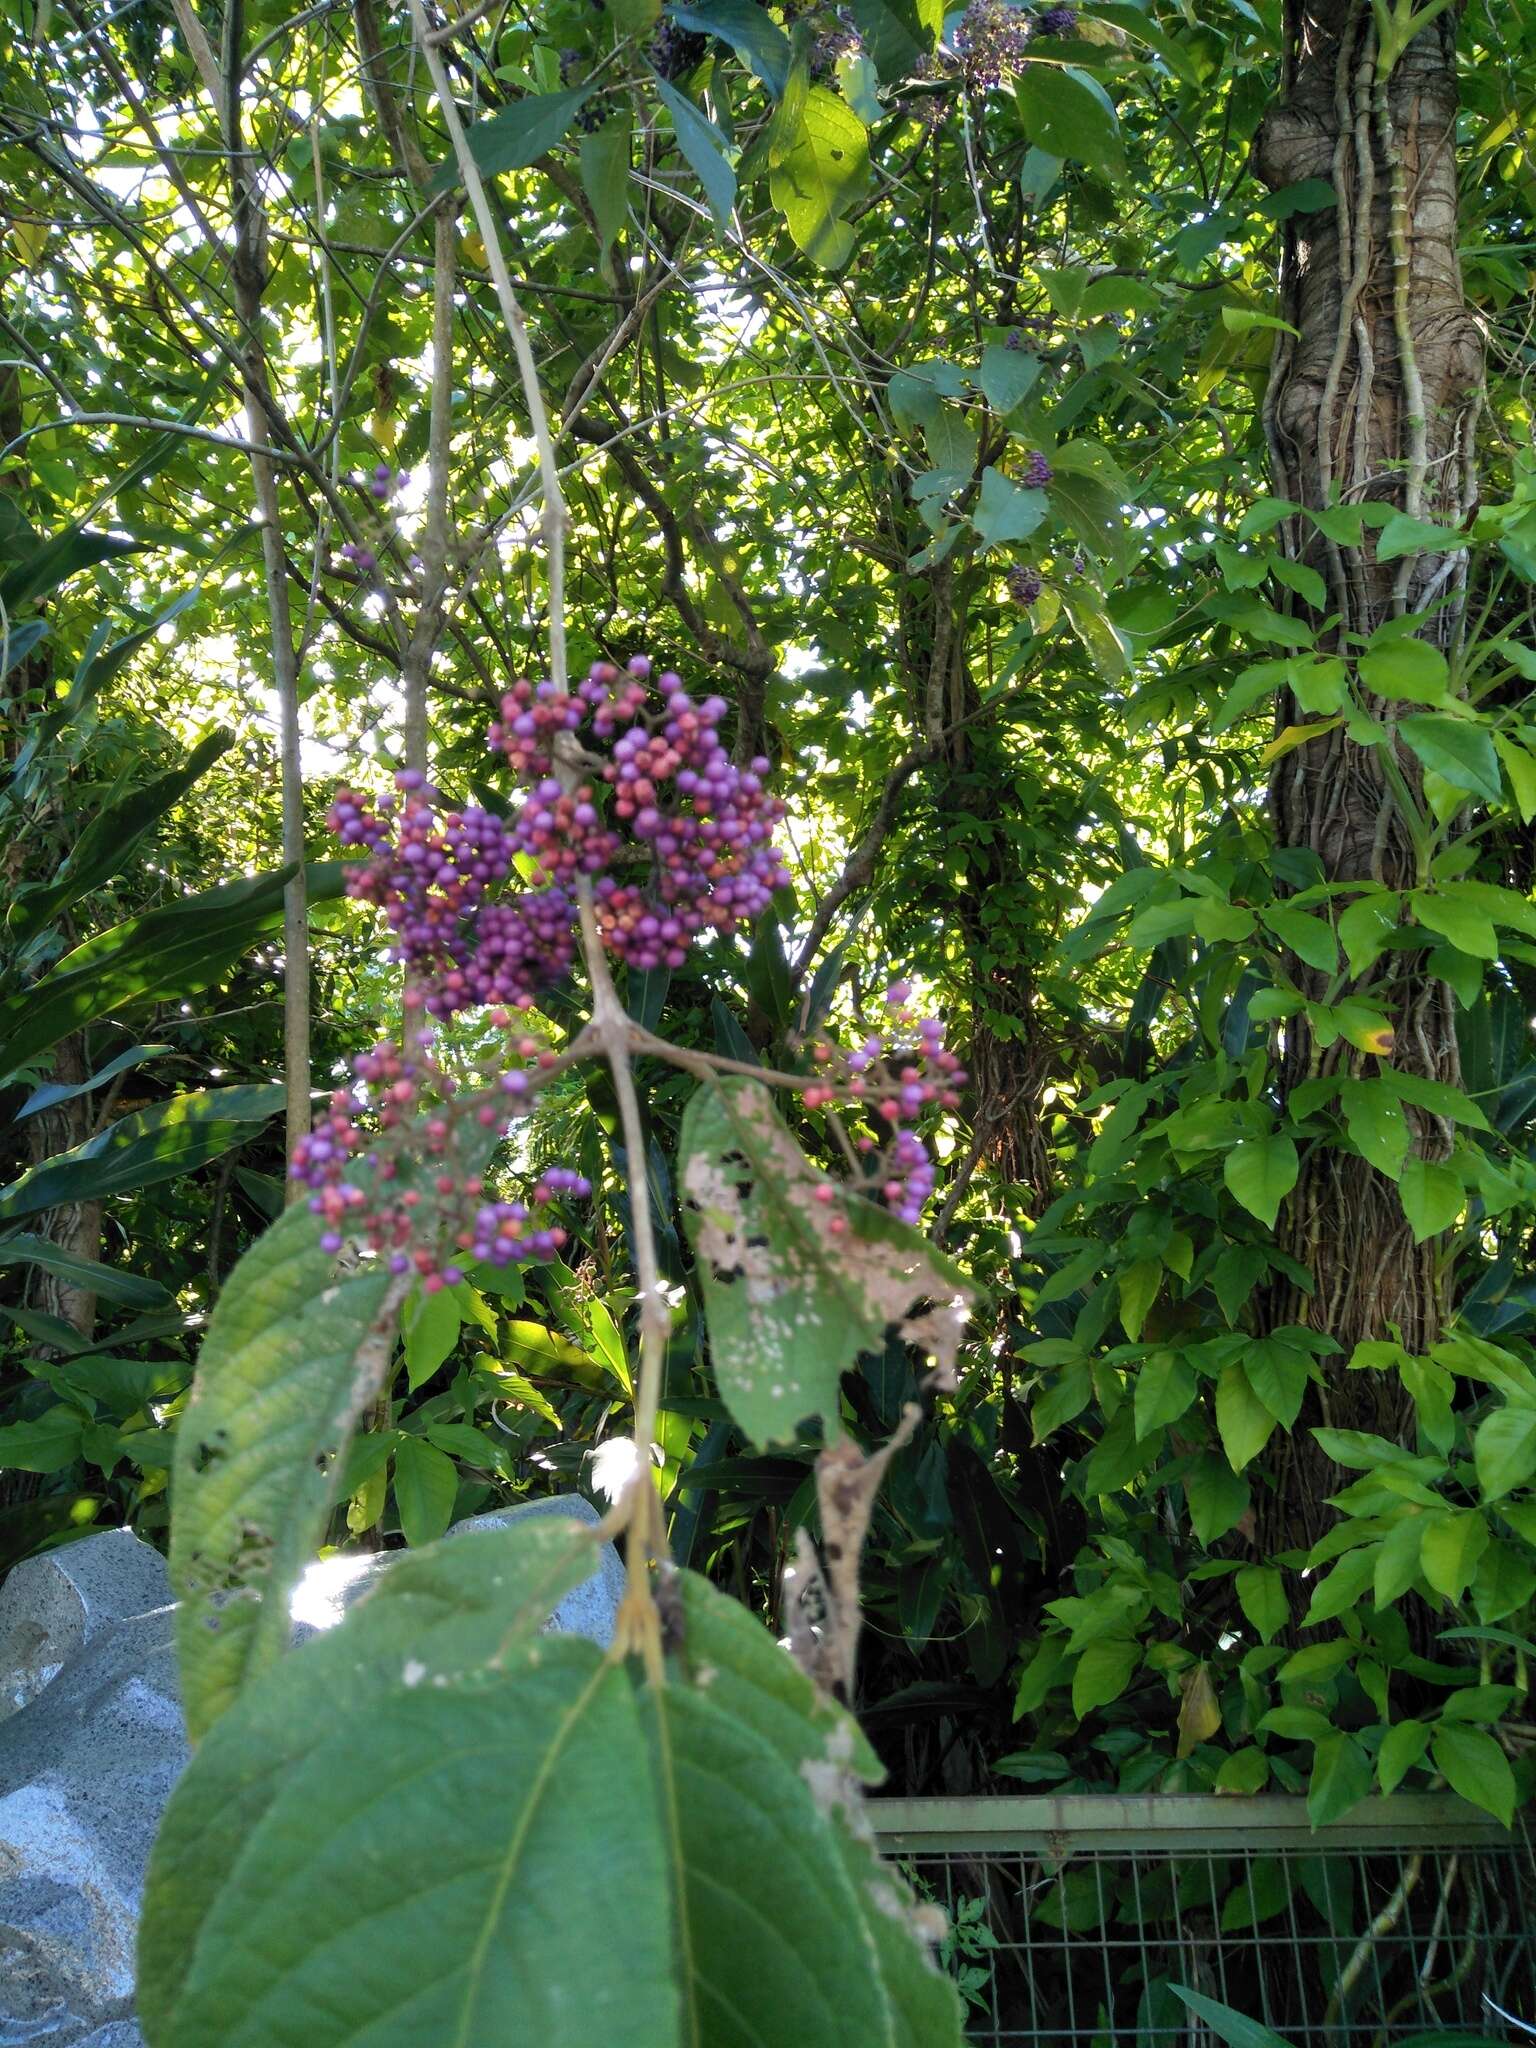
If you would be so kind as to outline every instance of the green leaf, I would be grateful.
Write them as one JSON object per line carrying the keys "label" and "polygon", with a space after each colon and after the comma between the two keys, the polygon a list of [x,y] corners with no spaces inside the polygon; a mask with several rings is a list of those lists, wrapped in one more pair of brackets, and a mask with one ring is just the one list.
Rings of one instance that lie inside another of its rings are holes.
{"label": "green leaf", "polygon": [[1001,417],[1005,417],[1026,397],[1037,381],[1041,367],[1040,359],[1028,351],[995,344],[984,349],[977,378],[988,406]]}
{"label": "green leaf", "polygon": [[1492,960],[1498,958],[1499,946],[1494,924],[1483,906],[1448,893],[1429,890],[1416,890],[1407,899],[1412,913],[1420,924],[1446,938],[1459,950],[1477,959]]}
{"label": "green leaf", "polygon": [[[281,926],[283,889],[289,869],[232,883],[137,916],[77,947],[32,988],[0,1003],[0,1076],[34,1061],[61,1037],[130,1003],[178,1000],[214,982],[259,938]],[[344,869],[338,862],[307,871],[311,902],[341,895]]]}
{"label": "green leaf", "polygon": [[118,1074],[130,1070],[152,1058],[157,1058],[172,1050],[167,1044],[132,1045],[82,1082],[68,1084],[53,1082],[41,1084],[30,1093],[13,1119],[17,1123],[40,1112],[93,1091]]}
{"label": "green leaf", "polygon": [[1421,1243],[1451,1228],[1461,1211],[1465,1197],[1460,1175],[1450,1166],[1413,1156],[1405,1161],[1399,1182],[1399,1194],[1416,1243]]}
{"label": "green leaf", "polygon": [[947,1363],[953,1361],[970,1292],[959,1271],[919,1234],[860,1196],[836,1186],[804,1155],[776,1114],[768,1091],[752,1081],[725,1079],[700,1087],[689,1101],[681,1135],[683,1212],[699,1270],[713,1361],[723,1397],[746,1434],[758,1445],[793,1440],[798,1425],[813,1415],[837,1423],[840,1378],[862,1352],[881,1352],[891,1331]]}
{"label": "green leaf", "polygon": [[727,43],[777,99],[784,93],[790,74],[790,41],[757,0],[689,0],[689,5],[673,0],[665,10],[681,27],[718,38]]}
{"label": "green leaf", "polygon": [[336,1469],[361,1412],[382,1378],[393,1339],[394,1309],[387,1276],[371,1268],[338,1278],[335,1258],[319,1249],[320,1223],[302,1202],[291,1207],[244,1256],[226,1281],[209,1324],[193,1390],[177,1431],[169,1567],[178,1599],[177,1638],[184,1708],[194,1742],[229,1705],[249,1678],[282,1655],[289,1642],[288,1594],[310,1559],[332,1497]]}
{"label": "green leaf", "polygon": [[433,1294],[417,1289],[406,1305],[402,1320],[405,1359],[409,1390],[414,1392],[437,1372],[457,1344],[462,1320],[460,1306],[453,1289],[444,1286]]}
{"label": "green leaf", "polygon": [[864,45],[874,63],[882,84],[894,84],[914,76],[933,50],[934,37],[913,0],[850,0],[850,11]]}
{"label": "green leaf", "polygon": [[1530,824],[1536,817],[1536,754],[1504,734],[1495,732],[1493,736],[1495,748],[1503,765],[1519,815],[1523,823]]}
{"label": "green leaf", "polygon": [[1137,1439],[1144,1439],[1156,1429],[1178,1421],[1186,1412],[1197,1394],[1193,1372],[1175,1352],[1161,1350],[1145,1360],[1137,1370],[1134,1386],[1134,1413]]}
{"label": "green leaf", "polygon": [[412,1436],[401,1436],[394,1453],[394,1488],[402,1535],[411,1549],[422,1548],[442,1538],[450,1524],[458,1487],[457,1471],[452,1460],[443,1450]]}
{"label": "green leaf", "polygon": [[1394,1092],[1380,1080],[1343,1082],[1338,1091],[1349,1136],[1364,1159],[1394,1182],[1402,1170],[1411,1136],[1404,1111]]}
{"label": "green leaf", "polygon": [[1316,1583],[1302,1625],[1309,1628],[1353,1610],[1373,1583],[1377,1546],[1366,1544],[1348,1552],[1325,1577]]}
{"label": "green leaf", "polygon": [[627,222],[631,165],[632,121],[627,106],[612,110],[601,127],[582,135],[578,151],[583,188],[593,212],[601,257],[605,259]]}
{"label": "green leaf", "polygon": [[1337,1732],[1317,1741],[1307,1798],[1308,1817],[1315,1828],[1340,1819],[1370,1794],[1373,1778],[1371,1761],[1354,1736]]}
{"label": "green leaf", "polygon": [[1280,907],[1266,907],[1260,914],[1264,923],[1280,940],[1285,947],[1311,966],[1327,973],[1333,972],[1337,964],[1337,944],[1334,933],[1325,920],[1302,911]]}
{"label": "green leaf", "polygon": [[983,474],[979,502],[973,516],[973,524],[990,546],[1025,540],[1038,528],[1046,514],[1048,503],[1044,490],[1026,488],[990,466]]}
{"label": "green leaf", "polygon": [[1512,1824],[1517,1788],[1509,1761],[1495,1739],[1483,1731],[1451,1722],[1442,1722],[1435,1728],[1431,1743],[1434,1764],[1456,1793],[1492,1814],[1506,1827]]}
{"label": "green leaf", "polygon": [[132,1307],[153,1308],[171,1305],[174,1298],[161,1283],[65,1250],[51,1240],[22,1232],[0,1240],[0,1267],[21,1264],[36,1265],[96,1294],[99,1298]]}
{"label": "green leaf", "polygon": [[[529,167],[561,142],[593,89],[588,84],[556,93],[527,95],[467,129],[468,149],[482,175],[489,177]],[[447,186],[457,182],[456,168],[450,159],[437,174],[439,183]]]}
{"label": "green leaf", "polygon": [[1118,180],[1126,174],[1124,149],[1117,118],[1106,97],[1080,71],[1035,63],[1026,67],[1016,81],[1015,90],[1020,112],[1032,144],[1049,155],[1086,163]]}
{"label": "green leaf", "polygon": [[1273,1229],[1281,1204],[1297,1183],[1299,1164],[1295,1145],[1288,1137],[1276,1136],[1239,1143],[1226,1156],[1223,1169],[1224,1184],[1242,1207],[1268,1227]]}
{"label": "green leaf", "polygon": [[737,179],[727,155],[728,146],[724,135],[685,95],[653,73],[656,88],[672,119],[679,150],[699,181],[718,229],[724,234],[729,228],[736,202]]}
{"label": "green leaf", "polygon": [[1133,1343],[1139,1340],[1146,1316],[1161,1290],[1163,1274],[1161,1262],[1157,1260],[1142,1260],[1122,1269],[1116,1277],[1119,1316],[1127,1338]]}
{"label": "green leaf", "polygon": [[[899,2048],[961,2048],[961,2006],[916,1928],[911,1894],[895,1870],[882,1862],[846,1817],[856,1805],[856,1779],[871,1784],[881,1778],[881,1767],[852,1719],[814,1689],[753,1615],[693,1572],[681,1575],[685,1673],[696,1692],[670,1686],[658,1701],[664,1707],[678,1696],[700,1700],[733,1728],[752,1732],[795,1783],[811,1785],[816,1822],[806,1847],[819,1854],[828,1875],[841,1873],[851,1886],[865,1936],[845,1928],[846,1951],[836,1955],[836,1930],[802,1932],[799,1916],[781,1921],[803,1947],[808,1983],[840,1967],[851,1975],[853,2013],[869,2011],[862,1979],[871,1957],[878,1961],[882,2011],[870,2014],[868,2034],[838,2033],[839,1996],[793,2020],[785,2037],[818,2048],[842,2048],[854,2039]],[[736,2014],[721,2011],[745,1967],[754,1979],[758,1915],[748,1918],[748,1943],[731,1931],[750,1856],[731,1852],[731,1795],[719,1816],[719,1881],[711,1886],[706,1858],[676,1884],[686,1938],[698,1930],[709,1946],[690,1947],[701,1963],[684,1987],[684,2040],[751,2043]],[[686,1801],[686,1779],[665,1772],[679,1732],[657,1719],[661,1790],[680,1824],[671,1834],[680,1865],[692,1864],[699,1834],[686,1840],[686,1806],[711,1807],[710,1796]],[[730,1959],[709,1970],[701,1965],[712,1956]],[[770,1949],[770,1970],[783,1967]]]}
{"label": "green leaf", "polygon": [[125,870],[134,853],[155,824],[234,742],[234,734],[221,728],[200,741],[181,768],[158,777],[123,799],[106,804],[72,844],[59,878],[41,889],[17,891],[7,930],[7,938],[21,944],[96,887]]}
{"label": "green leaf", "polygon": [[1229,2048],[1293,2048],[1290,2043],[1263,2024],[1204,1994],[1174,1984],[1169,1987],[1211,2030]]}
{"label": "green leaf", "polygon": [[1225,1459],[1209,1452],[1202,1452],[1196,1457],[1185,1478],[1185,1487],[1192,1525],[1199,1543],[1208,1547],[1236,1526],[1250,1505],[1250,1490],[1247,1481],[1234,1471]]}
{"label": "green leaf", "polygon": [[1498,804],[1503,800],[1498,757],[1489,731],[1482,726],[1449,716],[1415,715],[1400,720],[1396,729],[1425,767],[1456,788]]}
{"label": "green leaf", "polygon": [[1242,1363],[1249,1385],[1277,1423],[1289,1428],[1299,1414],[1310,1375],[1308,1354],[1274,1336],[1255,1341],[1244,1353]]}
{"label": "green leaf", "polygon": [[1489,1528],[1483,1513],[1475,1509],[1424,1514],[1421,1521],[1420,1563],[1429,1586],[1451,1601],[1459,1601],[1471,1582],[1477,1564],[1489,1541]]}
{"label": "green leaf", "polygon": [[0,1428],[0,1471],[11,1470],[51,1475],[78,1460],[86,1417],[76,1408],[60,1405],[50,1408],[35,1420],[19,1422]]}
{"label": "green leaf", "polygon": [[1381,1793],[1388,1795],[1395,1791],[1406,1775],[1422,1758],[1429,1744],[1430,1731],[1427,1725],[1414,1719],[1405,1719],[1389,1728],[1383,1738],[1377,1760],[1377,1778]]}
{"label": "green leaf", "polygon": [[1486,1501],[1500,1500],[1516,1487],[1528,1484],[1536,1473],[1536,1410],[1512,1405],[1493,1410],[1478,1426],[1473,1440],[1473,1453],[1479,1486]]}
{"label": "green leaf", "polygon": [[1235,1361],[1223,1368],[1217,1382],[1216,1411],[1218,1431],[1233,1472],[1240,1472],[1261,1450],[1276,1426],[1275,1418],[1254,1393],[1242,1365]]}
{"label": "green leaf", "polygon": [[1274,1566],[1253,1565],[1240,1568],[1235,1577],[1234,1585],[1241,1610],[1266,1644],[1289,1624],[1289,1610],[1282,1573]]}
{"label": "green leaf", "polygon": [[1359,658],[1359,674],[1364,685],[1379,697],[1433,704],[1445,702],[1449,688],[1449,671],[1445,655],[1435,646],[1416,638],[1391,635],[1377,641]]}
{"label": "green leaf", "polygon": [[1110,1704],[1122,1694],[1142,1659],[1142,1645],[1133,1641],[1106,1639],[1087,1644],[1080,1657],[1072,1681],[1072,1711],[1080,1720],[1095,1708]]}
{"label": "green leaf", "polygon": [[282,1107],[283,1091],[280,1083],[190,1092],[124,1117],[75,1148],[44,1161],[0,1192],[0,1220],[20,1220],[68,1202],[97,1199],[150,1186],[189,1172],[247,1139]]}
{"label": "green leaf", "polygon": [[[154,2048],[252,2048],[302,2037],[313,2048],[423,2048],[423,2043],[501,2043],[513,2048],[653,2048],[679,2040],[667,1869],[633,1690],[624,1671],[586,1640],[541,1632],[554,1605],[593,1568],[590,1533],[548,1521],[460,1536],[440,1550],[404,1556],[342,1625],[263,1675],[210,1733],[173,1792],[151,1862],[140,1946],[139,2014]],[[552,1939],[551,1911],[612,1888],[627,1904],[599,1944]]]}
{"label": "green leaf", "polygon": [[795,244],[822,268],[837,270],[846,265],[855,245],[855,232],[844,216],[866,194],[870,177],[867,131],[848,105],[819,84],[808,89],[797,128],[769,172],[771,200],[784,216]]}
{"label": "green leaf", "polygon": [[1470,535],[1395,511],[1383,525],[1377,537],[1376,558],[1379,563],[1394,560],[1406,555],[1427,552],[1442,553],[1470,546]]}
{"label": "green leaf", "polygon": [[126,537],[98,532],[75,526],[48,540],[40,548],[6,570],[0,581],[0,603],[9,615],[36,598],[50,594],[82,570],[138,549],[141,543]]}

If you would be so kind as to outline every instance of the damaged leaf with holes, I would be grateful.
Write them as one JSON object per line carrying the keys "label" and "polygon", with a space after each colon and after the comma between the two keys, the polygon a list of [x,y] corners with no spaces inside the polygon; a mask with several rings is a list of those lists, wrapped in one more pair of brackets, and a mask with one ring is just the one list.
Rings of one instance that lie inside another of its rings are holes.
{"label": "damaged leaf with holes", "polygon": [[712,1355],[723,1397],[740,1426],[758,1444],[792,1441],[801,1424],[818,1417],[836,1434],[841,1375],[894,1336],[930,1354],[940,1375],[951,1375],[972,1292],[958,1268],[921,1235],[862,1194],[834,1182],[806,1156],[778,1115],[766,1089],[751,1081],[724,1079],[699,1088],[683,1120],[681,1188],[687,1229],[697,1258]]}

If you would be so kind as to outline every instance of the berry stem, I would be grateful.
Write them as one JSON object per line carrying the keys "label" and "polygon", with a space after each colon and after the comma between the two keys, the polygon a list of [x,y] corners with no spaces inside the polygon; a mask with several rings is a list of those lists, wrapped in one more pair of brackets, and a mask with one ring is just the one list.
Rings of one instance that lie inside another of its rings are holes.
{"label": "berry stem", "polygon": [[660,1620],[649,1583],[652,1561],[666,1550],[666,1537],[653,1475],[651,1454],[663,1385],[665,1354],[671,1320],[662,1289],[653,1228],[643,1126],[630,1063],[632,1023],[617,996],[598,927],[591,879],[583,874],[576,883],[582,949],[593,990],[593,1014],[587,1030],[600,1048],[612,1072],[629,1172],[629,1207],[640,1316],[641,1356],[635,1408],[635,1441],[639,1461],[630,1483],[626,1532],[627,1592],[619,1614],[616,1648],[641,1654],[652,1683],[664,1682]]}

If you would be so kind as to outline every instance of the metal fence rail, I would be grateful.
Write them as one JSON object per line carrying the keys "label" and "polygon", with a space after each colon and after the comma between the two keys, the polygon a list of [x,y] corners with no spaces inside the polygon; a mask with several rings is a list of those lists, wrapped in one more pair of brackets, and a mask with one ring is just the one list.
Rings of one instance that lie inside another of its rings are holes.
{"label": "metal fence rail", "polygon": [[986,2047],[1209,2048],[1212,2038],[1171,1987],[1182,1984],[1262,2021],[1298,2048],[1387,2048],[1423,2030],[1459,2027],[1510,2041],[1533,2039],[1498,2017],[1495,2006],[1536,2028],[1536,1876],[1528,1841],[1448,1794],[1371,1800],[1341,1823],[1313,1833],[1299,1798],[1085,1796],[876,1801],[872,1812],[883,1850],[905,1866],[920,1891],[946,1907],[953,1929],[945,1958],[968,1998],[970,2039]]}

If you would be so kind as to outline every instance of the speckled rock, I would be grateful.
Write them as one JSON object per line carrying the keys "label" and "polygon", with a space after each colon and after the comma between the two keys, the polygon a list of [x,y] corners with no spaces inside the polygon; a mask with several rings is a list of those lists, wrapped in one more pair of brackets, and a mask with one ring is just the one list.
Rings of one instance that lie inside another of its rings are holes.
{"label": "speckled rock", "polygon": [[[160,1814],[188,1754],[176,1682],[169,1584],[160,1555],[126,1530],[97,1534],[15,1567],[0,1590],[0,2048],[144,2048],[132,2016],[134,1944],[145,1869]],[[346,1608],[391,1561],[386,1555],[319,1561],[303,1577],[292,1600],[296,1641],[339,1622]],[[549,1626],[610,1642],[623,1585],[623,1569],[611,1545],[602,1546],[597,1573],[563,1600]],[[456,1530],[506,1526],[528,1515],[562,1514],[595,1525],[600,1518],[585,1500],[571,1496],[531,1502],[466,1521]]]}

